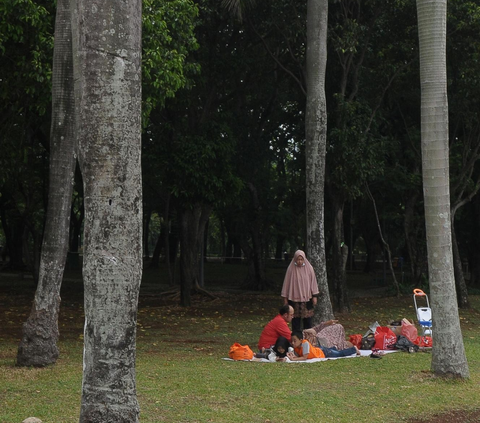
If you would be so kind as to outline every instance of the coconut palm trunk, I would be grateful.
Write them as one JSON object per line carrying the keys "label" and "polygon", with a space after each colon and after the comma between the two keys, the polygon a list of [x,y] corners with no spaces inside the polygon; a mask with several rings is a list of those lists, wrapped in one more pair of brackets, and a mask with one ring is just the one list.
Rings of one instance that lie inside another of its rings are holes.
{"label": "coconut palm trunk", "polygon": [[420,52],[422,163],[428,259],[429,279],[433,320],[433,331],[432,370],[436,375],[468,378],[469,372],[459,319],[454,277],[450,209],[449,173],[448,120],[448,109],[446,63],[446,22],[447,0],[417,0],[417,8]]}
{"label": "coconut palm trunk", "polygon": [[142,211],[141,148],[141,1],[113,2],[102,0],[94,3],[84,0],[72,2],[72,15],[75,91],[80,168],[83,176],[85,205],[84,238],[84,263],[83,270],[85,305],[83,377],[80,422],[97,423],[103,422],[130,423],[139,421],[139,410],[136,392],[135,370],[137,306],[142,270]]}
{"label": "coconut palm trunk", "polygon": [[325,74],[327,58],[327,38],[328,0],[307,0],[307,53],[306,72],[307,98],[305,123],[306,129],[306,193],[307,201],[306,205],[307,227],[307,254],[311,263],[315,270],[320,293],[316,307],[315,322],[325,321],[333,318],[333,312],[328,287],[324,231],[324,195],[327,116],[325,90]]}
{"label": "coconut palm trunk", "polygon": [[72,52],[72,40],[69,5],[69,0],[58,0],[56,16],[52,82],[52,118],[50,138],[50,161],[48,209],[40,261],[38,285],[30,314],[23,328],[22,338],[17,352],[17,365],[41,367],[55,363],[59,354],[57,343],[59,335],[58,326],[58,318],[60,303],[60,292],[68,249],[70,218],[73,187],[76,158],[74,128],[73,67]]}

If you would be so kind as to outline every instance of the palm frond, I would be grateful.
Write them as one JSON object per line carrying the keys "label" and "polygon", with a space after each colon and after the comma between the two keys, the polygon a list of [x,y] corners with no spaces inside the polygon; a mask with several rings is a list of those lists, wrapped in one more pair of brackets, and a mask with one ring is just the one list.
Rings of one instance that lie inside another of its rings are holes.
{"label": "palm frond", "polygon": [[242,21],[243,13],[245,12],[249,5],[253,5],[255,2],[255,0],[222,0],[222,6],[234,15],[241,21]]}

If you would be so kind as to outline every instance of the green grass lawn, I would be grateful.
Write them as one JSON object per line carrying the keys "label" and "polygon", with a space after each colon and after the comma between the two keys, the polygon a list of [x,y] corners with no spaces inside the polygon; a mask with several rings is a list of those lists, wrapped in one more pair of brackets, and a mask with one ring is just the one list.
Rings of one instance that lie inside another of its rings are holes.
{"label": "green grass lawn", "polygon": [[[210,283],[217,300],[196,294],[193,306],[185,309],[160,296],[164,281],[157,281],[154,272],[147,270],[145,286],[139,305],[137,351],[137,390],[141,411],[140,420],[145,423],[172,422],[234,422],[269,423],[306,422],[398,422],[456,409],[475,410],[480,408],[479,390],[480,386],[480,296],[471,296],[472,309],[460,311],[463,332],[471,377],[466,381],[443,380],[434,378],[430,372],[431,352],[388,354],[379,361],[365,357],[313,363],[262,363],[225,361],[230,345],[235,342],[250,345],[254,350],[263,325],[275,315],[281,300],[277,292],[255,293],[236,290],[243,276],[232,271],[223,291],[220,274],[206,280],[206,288]],[[48,423],[78,422],[81,394],[83,309],[80,284],[68,279],[62,291],[60,357],[56,365],[42,369],[15,368],[14,364],[22,324],[28,315],[33,293],[31,282],[12,279],[0,293],[0,423],[15,423],[33,415]],[[352,301],[353,313],[336,316],[344,324],[347,334],[363,333],[374,320],[382,324],[405,317],[415,319],[412,296],[399,298],[357,298]],[[277,279],[283,275],[284,269],[273,270]],[[2,287],[6,280],[2,274]]]}

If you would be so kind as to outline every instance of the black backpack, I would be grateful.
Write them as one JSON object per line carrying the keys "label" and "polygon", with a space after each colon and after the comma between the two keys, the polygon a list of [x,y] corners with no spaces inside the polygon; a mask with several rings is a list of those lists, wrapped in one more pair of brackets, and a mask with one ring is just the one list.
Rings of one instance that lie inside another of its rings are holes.
{"label": "black backpack", "polygon": [[402,335],[397,336],[397,341],[395,345],[395,348],[403,351],[407,351],[411,353],[413,352],[417,352],[419,348],[420,347],[409,340],[409,339]]}

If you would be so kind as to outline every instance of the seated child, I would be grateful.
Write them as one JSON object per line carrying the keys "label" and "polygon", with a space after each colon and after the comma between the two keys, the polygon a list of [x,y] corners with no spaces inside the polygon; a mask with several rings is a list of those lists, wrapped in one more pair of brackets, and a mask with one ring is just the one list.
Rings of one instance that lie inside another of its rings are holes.
{"label": "seated child", "polygon": [[294,331],[292,334],[291,343],[295,351],[287,354],[288,358],[293,361],[305,360],[315,358],[325,358],[330,357],[335,358],[348,356],[356,354],[359,355],[360,353],[357,347],[354,346],[340,351],[335,348],[317,347],[312,346],[309,341],[305,340],[301,331]]}

